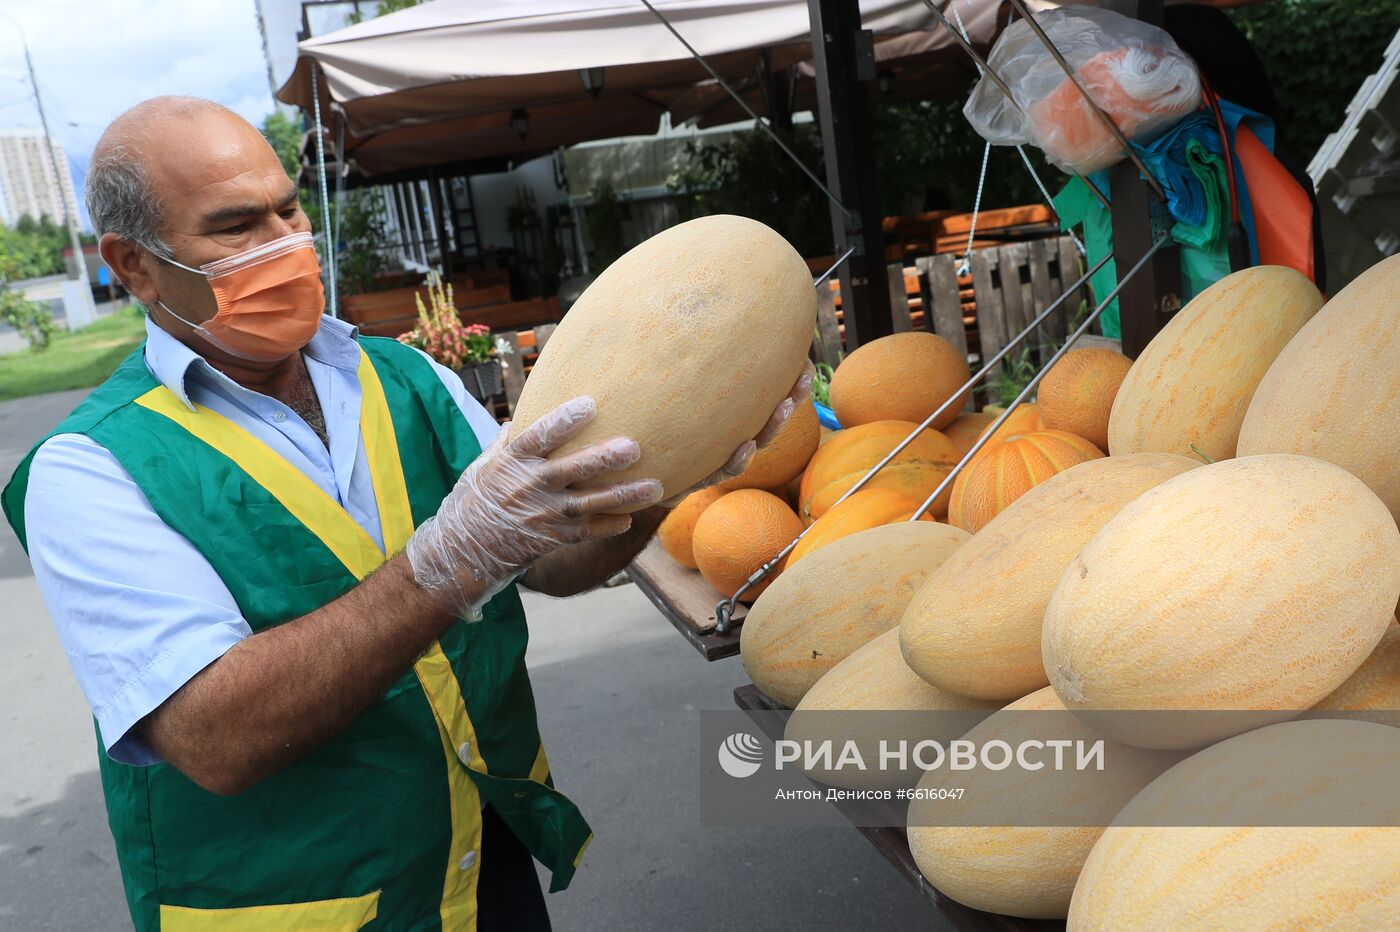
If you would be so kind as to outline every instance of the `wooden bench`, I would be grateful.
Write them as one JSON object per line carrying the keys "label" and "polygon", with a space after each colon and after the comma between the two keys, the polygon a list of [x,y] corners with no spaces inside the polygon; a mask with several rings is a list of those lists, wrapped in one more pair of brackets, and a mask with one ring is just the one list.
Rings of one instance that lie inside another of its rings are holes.
{"label": "wooden bench", "polygon": [[[465,324],[481,323],[494,331],[515,330],[543,323],[556,323],[563,317],[558,297],[529,299],[524,301],[502,303],[459,309],[458,317]],[[352,320],[367,335],[387,336],[396,337],[416,327],[418,320],[416,312],[413,316],[392,318],[363,322]]]}

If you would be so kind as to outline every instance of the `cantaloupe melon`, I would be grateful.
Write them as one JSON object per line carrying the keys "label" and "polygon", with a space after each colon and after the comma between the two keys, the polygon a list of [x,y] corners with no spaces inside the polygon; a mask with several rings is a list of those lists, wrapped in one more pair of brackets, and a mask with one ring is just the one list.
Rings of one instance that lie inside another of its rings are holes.
{"label": "cantaloupe melon", "polygon": [[[851,788],[894,788],[914,784],[895,768],[879,768],[881,741],[894,748],[901,739],[910,747],[921,741],[940,738],[929,730],[944,721],[928,713],[990,711],[999,704],[954,695],[927,684],[909,669],[901,655],[897,630],[890,630],[866,643],[828,671],[807,691],[786,724],[785,739],[816,744],[829,740],[838,750],[852,740],[868,769],[812,767],[803,771],[811,778],[830,785]],[[958,738],[967,728],[953,728],[942,738]],[[961,719],[949,717],[950,724]]]}
{"label": "cantaloupe melon", "polygon": [[[744,489],[726,493],[703,510],[696,522],[692,537],[692,549],[697,569],[716,591],[726,597],[733,596],[749,577],[785,548],[802,531],[802,525],[785,501],[763,490]],[[779,565],[761,582],[747,590],[740,600],[752,603],[784,570]]]}
{"label": "cantaloupe melon", "polygon": [[1234,456],[1244,414],[1261,379],[1279,353],[1322,306],[1322,297],[1310,280],[1293,269],[1275,266],[1248,268],[1227,276],[1192,299],[1151,342],[1135,362],[1117,392],[1109,422],[1108,439],[1110,455],[1153,451],[1195,456],[1192,445],[1214,462]]}
{"label": "cantaloupe melon", "polygon": [[[807,523],[817,520],[876,465],[918,427],[912,422],[891,420],[875,422],[841,430],[814,454],[804,475],[800,490],[799,516]],[[872,479],[863,489],[890,489],[921,503],[950,471],[958,456],[952,443],[937,430],[924,430]],[[946,491],[930,510],[936,518],[947,514],[947,495]]]}
{"label": "cantaloupe melon", "polygon": [[1119,388],[1132,364],[1130,359],[1117,351],[1100,347],[1070,349],[1047,373],[1037,388],[1037,401],[1047,428],[1067,431],[1083,437],[1103,450],[1108,449],[1108,426],[1111,409]]}
{"label": "cantaloupe melon", "polygon": [[[882,488],[866,488],[854,493],[848,498],[832,507],[811,526],[789,556],[787,565],[795,565],[811,553],[835,541],[867,529],[910,519],[921,502],[893,490]],[[926,513],[923,519],[932,520]]]}
{"label": "cantaloupe melon", "polygon": [[863,531],[825,546],[783,574],[754,604],[741,629],[741,654],[747,675],[763,692],[784,705],[794,707],[821,676],[875,636],[895,627],[914,591],[968,536],[964,531],[931,522],[906,522]]}
{"label": "cantaloupe melon", "polygon": [[[830,382],[830,401],[838,420],[846,428],[883,420],[900,420],[921,423],[958,391],[971,377],[967,360],[946,338],[924,331],[915,331],[886,336],[860,346],[839,365]],[[963,411],[968,393],[964,392],[931,426],[938,429],[951,423]]]}
{"label": "cantaloupe melon", "polygon": [[598,409],[595,419],[559,450],[564,453],[617,435],[635,438],[643,458],[633,466],[597,477],[590,485],[644,478],[660,479],[668,497],[684,491],[718,470],[741,445],[758,434],[802,372],[815,324],[816,301],[810,272],[801,257],[780,235],[755,220],[719,214],[700,218],[668,229],[635,247],[603,271],[571,308],[536,362],[514,413],[514,431],[519,432],[562,403],[578,396],[592,396]]}
{"label": "cantaloupe melon", "polygon": [[820,426],[816,410],[811,403],[805,402],[796,406],[792,414],[776,436],[763,449],[759,450],[741,475],[721,484],[727,490],[754,488],[769,490],[782,488],[802,474],[819,444]]}
{"label": "cantaloupe melon", "polygon": [[1065,569],[1084,546],[1119,510],[1148,490],[1200,464],[1171,454],[1148,453],[1097,459],[1074,466],[1030,490],[993,519],[931,575],[907,607],[900,628],[906,660],[928,682],[943,689],[977,698],[1011,700],[1048,684],[1041,656],[1041,624],[1048,602]]}
{"label": "cantaloupe melon", "polygon": [[[1106,741],[1103,772],[1052,771],[1032,745],[1026,760],[1043,768],[1031,771],[1015,764],[1000,772],[983,768],[959,772],[944,768],[927,772],[917,785],[921,791],[964,790],[961,800],[915,799],[909,804],[908,823],[909,848],[923,875],[942,893],[972,908],[1027,918],[1060,919],[1066,917],[1077,878],[1095,842],[1115,815],[1134,795],[1184,756],[1181,752],[1146,750]],[[1013,749],[1029,741],[1065,740],[1091,746],[1102,737],[1069,714],[1048,686],[1009,705],[964,736],[979,747],[992,740],[1004,740]],[[958,810],[950,817],[949,806]]]}
{"label": "cantaloupe melon", "polygon": [[986,412],[971,412],[962,414],[942,431],[953,444],[958,454],[959,458],[967,453],[985,430],[994,422],[996,415]]}
{"label": "cantaloupe melon", "polygon": [[[1047,608],[1043,625],[1042,658],[1051,684],[1070,710],[1283,710],[1286,716],[1313,706],[1347,679],[1378,644],[1400,595],[1400,531],[1382,502],[1363,483],[1335,465],[1307,457],[1275,454],[1240,458],[1194,469],[1143,494],[1108,522],[1068,566]],[[1177,717],[1168,733],[1138,726],[1125,735],[1115,730],[1122,717],[1094,723],[1113,737],[1137,745],[1190,747],[1240,730],[1230,717]],[[1260,724],[1257,715],[1242,727]]]}
{"label": "cantaloupe melon", "polygon": [[1393,929],[1400,909],[1400,799],[1393,779],[1400,764],[1400,729],[1368,722],[1302,721],[1273,725],[1222,742],[1196,754],[1166,772],[1125,805],[1091,851],[1075,888],[1068,918],[1070,932],[1177,932],[1198,929]]}
{"label": "cantaloupe melon", "polygon": [[1297,453],[1335,462],[1362,480],[1385,501],[1395,519],[1400,522],[1400,256],[1393,256],[1375,265],[1336,294],[1279,355],[1260,384],[1246,415],[1240,437],[1240,453]]}
{"label": "cantaloupe melon", "polygon": [[[1381,641],[1357,670],[1335,690],[1315,706],[1315,710],[1375,710],[1400,712],[1400,624],[1392,623],[1386,629]],[[1400,719],[1392,717],[1383,719],[1391,724],[1400,724]]]}
{"label": "cantaloupe melon", "polygon": [[697,569],[693,548],[693,538],[695,526],[704,510],[724,495],[726,491],[716,485],[687,495],[663,520],[657,529],[656,536],[670,557],[681,565],[691,569]]}
{"label": "cantaloupe melon", "polygon": [[1103,457],[1103,453],[1088,440],[1068,432],[1047,430],[1011,436],[1002,441],[1000,428],[990,441],[958,475],[952,486],[948,509],[948,522],[975,533],[1013,502],[1040,483],[1077,464]]}

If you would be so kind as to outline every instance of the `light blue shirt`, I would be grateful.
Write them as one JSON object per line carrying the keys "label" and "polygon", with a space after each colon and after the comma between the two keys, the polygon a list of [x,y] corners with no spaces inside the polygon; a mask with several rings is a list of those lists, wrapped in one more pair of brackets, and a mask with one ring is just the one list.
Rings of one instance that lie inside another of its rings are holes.
{"label": "light blue shirt", "polygon": [[[105,448],[82,434],[59,434],[47,440],[33,458],[25,506],[29,553],[35,576],[77,678],[97,718],[109,757],[120,762],[145,766],[159,762],[158,755],[128,731],[191,678],[252,632],[226,586],[193,544],[162,521],[128,473]],[[186,404],[206,406],[244,428],[297,468],[340,505],[383,548],[379,517],[360,429],[359,350],[353,326],[327,316],[302,353],[324,416],[329,448],[297,413],[276,399],[241,387],[148,319],[145,361],[153,376]],[[500,428],[450,369],[431,363],[485,449]]]}

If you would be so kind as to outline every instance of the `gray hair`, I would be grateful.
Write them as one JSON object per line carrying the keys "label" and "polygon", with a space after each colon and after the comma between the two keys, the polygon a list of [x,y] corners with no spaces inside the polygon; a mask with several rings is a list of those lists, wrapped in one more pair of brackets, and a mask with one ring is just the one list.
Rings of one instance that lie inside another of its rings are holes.
{"label": "gray hair", "polygon": [[206,99],[171,95],[152,98],[136,105],[115,119],[99,141],[87,174],[85,200],[91,221],[99,237],[106,233],[112,233],[165,258],[172,258],[172,251],[161,235],[164,219],[162,206],[151,185],[139,144],[157,137],[155,127],[172,119],[189,118],[201,113],[214,112],[233,113],[222,105]]}
{"label": "gray hair", "polygon": [[156,255],[171,259],[172,251],[160,234],[164,219],[161,206],[151,186],[141,155],[125,144],[116,144],[94,157],[86,177],[85,199],[90,219],[99,237],[109,232],[145,248]]}

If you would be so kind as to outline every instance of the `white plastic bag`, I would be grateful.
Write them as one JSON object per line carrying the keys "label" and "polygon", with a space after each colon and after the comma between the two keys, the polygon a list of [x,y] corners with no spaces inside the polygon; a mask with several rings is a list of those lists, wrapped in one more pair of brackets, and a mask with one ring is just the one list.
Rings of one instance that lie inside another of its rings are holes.
{"label": "white plastic bag", "polygon": [[[1065,7],[1036,14],[1036,20],[1075,71],[1081,84],[1130,140],[1146,142],[1200,105],[1202,89],[1195,64],[1164,30],[1119,14],[1091,7]],[[996,145],[1032,144],[1042,149],[1052,163],[1068,171],[1089,174],[1124,159],[1124,150],[1026,22],[1019,19],[1003,32],[987,60],[1010,88],[1019,107],[1011,103],[992,78],[983,74],[964,108],[964,115],[985,139]]]}

